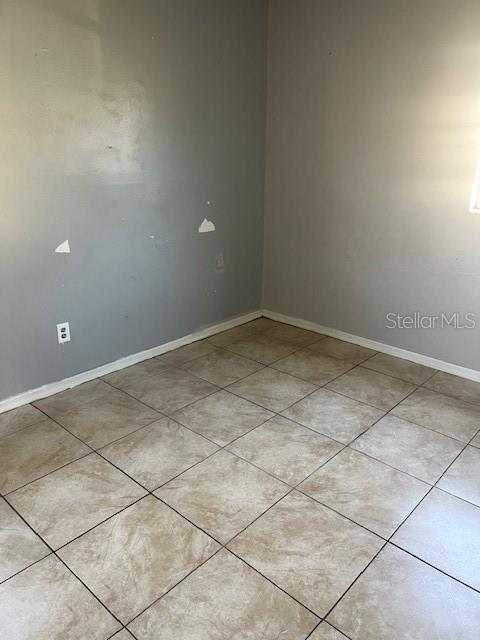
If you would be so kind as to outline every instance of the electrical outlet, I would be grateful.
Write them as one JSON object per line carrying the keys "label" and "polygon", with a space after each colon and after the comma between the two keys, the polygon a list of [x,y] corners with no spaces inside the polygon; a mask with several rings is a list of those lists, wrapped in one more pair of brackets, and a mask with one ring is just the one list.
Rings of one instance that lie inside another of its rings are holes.
{"label": "electrical outlet", "polygon": [[68,322],[64,322],[56,325],[57,329],[57,333],[58,343],[60,344],[71,341],[70,340],[70,329],[69,324]]}

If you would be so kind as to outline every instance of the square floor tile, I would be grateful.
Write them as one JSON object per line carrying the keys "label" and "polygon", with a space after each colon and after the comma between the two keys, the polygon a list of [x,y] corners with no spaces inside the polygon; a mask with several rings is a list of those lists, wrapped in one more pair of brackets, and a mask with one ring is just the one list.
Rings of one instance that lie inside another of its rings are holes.
{"label": "square floor tile", "polygon": [[52,548],[58,548],[145,495],[146,491],[96,454],[91,454],[64,467],[10,494],[8,500],[15,508]]}
{"label": "square floor tile", "polygon": [[261,332],[264,332],[275,327],[281,326],[285,326],[284,323],[278,322],[264,317],[260,317],[242,326]]}
{"label": "square floor tile", "polygon": [[323,385],[351,369],[354,365],[323,354],[317,354],[307,349],[293,353],[293,354],[274,363],[272,367],[281,371],[288,373],[317,385]]}
{"label": "square floor tile", "polygon": [[299,349],[299,347],[289,342],[271,338],[264,334],[259,334],[236,341],[224,347],[228,350],[261,363],[267,365],[288,355]]}
{"label": "square floor tile", "polygon": [[6,579],[49,554],[50,550],[42,541],[25,523],[5,501],[0,498],[0,583]]}
{"label": "square floor tile", "polygon": [[289,491],[288,486],[226,451],[221,451],[192,468],[159,489],[155,494],[191,521],[224,544]]}
{"label": "square floor tile", "polygon": [[314,498],[383,537],[388,538],[410,513],[430,489],[430,485],[424,483],[384,464],[350,449],[345,449],[300,485],[299,489]]}
{"label": "square floor tile", "polygon": [[262,423],[275,414],[246,400],[226,391],[219,391],[176,412],[171,416],[177,421],[218,444],[224,446]]}
{"label": "square floor tile", "polygon": [[132,635],[125,629],[123,629],[112,637],[111,640],[134,640]]}
{"label": "square floor tile", "polygon": [[282,417],[275,417],[237,440],[229,447],[231,451],[290,485],[295,486],[326,461],[340,451],[342,445],[326,437]]}
{"label": "square floor tile", "polygon": [[151,491],[155,489],[193,465],[201,461],[218,449],[216,445],[189,430],[171,419],[164,418],[104,448],[100,452],[103,456]]}
{"label": "square floor tile", "polygon": [[55,419],[68,430],[92,448],[97,449],[132,432],[141,427],[152,422],[160,417],[157,412],[125,394],[121,391],[115,390],[114,392],[93,400],[89,403],[77,407],[65,412],[58,412]]}
{"label": "square floor tile", "polygon": [[382,417],[385,412],[369,405],[346,397],[324,388],[319,390],[293,405],[282,413],[287,417],[345,444],[349,443]]}
{"label": "square floor tile", "polygon": [[348,640],[344,635],[325,622],[322,622],[309,637],[309,640]]}
{"label": "square floor tile", "polygon": [[137,618],[130,626],[138,640],[191,640],[196,639],[221,640],[237,638],[269,640],[304,640],[318,621],[316,617],[226,550],[222,550],[189,576],[181,583]]}
{"label": "square floor tile", "polygon": [[470,444],[475,447],[480,448],[480,431],[473,439]]}
{"label": "square floor tile", "polygon": [[223,350],[219,350],[185,364],[183,367],[192,374],[204,379],[213,384],[223,387],[228,385],[257,371],[264,367],[260,363],[250,360],[230,352]]}
{"label": "square floor tile", "polygon": [[213,393],[219,388],[190,374],[185,371],[176,369],[170,369],[158,374],[148,376],[127,386],[125,390],[131,395],[157,410],[166,413],[171,413],[194,401]]}
{"label": "square floor tile", "polygon": [[328,618],[333,624],[353,640],[472,640],[477,637],[480,617],[480,595],[393,546],[387,545],[338,604]]}
{"label": "square floor tile", "polygon": [[429,483],[434,484],[463,448],[462,443],[430,430],[389,415],[383,418],[350,445],[355,449]]}
{"label": "square floor tile", "polygon": [[469,445],[460,455],[448,469],[437,485],[450,493],[451,493],[480,507],[480,450]]}
{"label": "square floor tile", "polygon": [[438,372],[425,383],[425,387],[433,390],[459,399],[476,405],[480,404],[480,383],[470,380],[462,378],[443,372]]}
{"label": "square floor tile", "polygon": [[102,379],[112,386],[122,390],[129,385],[142,380],[149,375],[154,375],[162,372],[169,368],[164,362],[154,357],[139,363],[114,372],[103,377]]}
{"label": "square floor tile", "polygon": [[336,601],[367,565],[384,543],[381,539],[300,493],[294,492],[283,499],[230,543],[228,547],[261,573],[319,616],[324,616]]}
{"label": "square floor tile", "polygon": [[388,411],[412,392],[415,390],[415,386],[411,384],[383,374],[368,370],[362,367],[357,367],[329,384],[328,388],[343,394],[359,401],[364,402],[381,409]]}
{"label": "square floor tile", "polygon": [[363,367],[382,373],[387,374],[419,386],[435,373],[434,369],[404,359],[381,353],[378,353],[363,363]]}
{"label": "square floor tile", "polygon": [[393,537],[392,541],[399,546],[444,572],[478,590],[480,589],[480,508],[437,489],[433,489]]}
{"label": "square floor tile", "polygon": [[171,351],[156,357],[156,360],[165,365],[172,367],[178,367],[196,358],[204,356],[216,350],[214,346],[204,341],[197,341],[190,344]]}
{"label": "square floor tile", "polygon": [[223,347],[236,341],[249,337],[258,333],[258,331],[247,325],[241,325],[209,337],[206,341],[207,342],[219,347]]}
{"label": "square floor tile", "polygon": [[354,364],[359,364],[374,355],[376,351],[334,338],[328,337],[311,346],[310,348],[317,352],[320,352]]}
{"label": "square floor tile", "polygon": [[105,395],[115,393],[115,390],[109,385],[100,379],[96,379],[38,401],[34,401],[33,405],[38,408],[51,417],[54,418],[60,413],[79,407]]}
{"label": "square floor tile", "polygon": [[177,583],[218,549],[218,545],[206,535],[152,496],[147,496],[63,548],[57,553],[75,573],[123,623],[128,622]]}
{"label": "square floor tile", "polygon": [[2,437],[38,422],[45,420],[45,416],[42,412],[30,405],[26,405],[2,414],[0,414],[0,437]]}
{"label": "square floor tile", "polygon": [[0,449],[0,492],[5,494],[49,473],[76,459],[91,452],[90,448],[49,419],[20,430],[2,438]]}
{"label": "square floor tile", "polygon": [[265,335],[269,337],[283,341],[286,341],[301,347],[307,346],[317,342],[326,337],[323,335],[315,332],[285,324],[281,324],[268,330]]}
{"label": "square floor tile", "polygon": [[436,392],[421,388],[415,392],[392,410],[392,414],[420,425],[434,430],[467,443],[476,433],[480,428],[480,408]]}
{"label": "square floor tile", "polygon": [[76,640],[83,638],[90,640],[106,640],[121,626],[110,614],[55,556],[51,555],[0,585],[0,618],[2,622],[2,637],[6,640]]}
{"label": "square floor tile", "polygon": [[309,394],[316,390],[315,386],[307,382],[270,368],[265,368],[238,382],[230,386],[228,390],[268,409],[275,412],[280,412]]}

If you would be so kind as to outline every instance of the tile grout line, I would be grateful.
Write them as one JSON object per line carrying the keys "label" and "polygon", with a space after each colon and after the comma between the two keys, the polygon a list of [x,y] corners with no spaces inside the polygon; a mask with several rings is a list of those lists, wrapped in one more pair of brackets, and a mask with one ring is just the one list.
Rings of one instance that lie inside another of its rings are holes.
{"label": "tile grout line", "polygon": [[[359,579],[363,574],[379,555],[386,546],[389,540],[403,524],[410,515],[409,513],[407,516],[394,531],[388,540],[382,539],[386,541],[385,542],[378,551],[367,564],[364,568],[353,581],[349,586],[335,602],[325,615],[323,620],[327,620],[327,618],[348,592]],[[391,408],[390,411],[397,406],[416,391],[417,386],[413,391]]]}
{"label": "tile grout line", "polygon": [[[434,484],[433,484],[425,495],[415,506],[402,521],[376,554],[345,591],[326,614],[324,619],[326,620],[335,608],[352,588],[367,569],[371,566],[374,561],[387,546],[388,544],[392,544],[391,540],[419,506],[433,490],[444,475],[454,463],[465,449],[466,449],[468,445],[467,443],[464,447],[446,468]],[[419,561],[428,566],[453,579],[454,581],[464,585],[464,583],[438,569],[432,565],[419,558],[418,559]],[[476,592],[476,590],[468,585],[466,586]],[[415,558],[417,557],[412,554],[408,554]],[[403,548],[400,549],[407,553]],[[475,436],[472,436],[472,441]]]}
{"label": "tile grout line", "polygon": [[[31,564],[15,574],[18,575],[32,566],[52,556],[62,563],[63,566],[76,578],[109,614],[123,627],[123,623],[117,617],[83,581],[63,560],[43,537],[31,527],[27,520],[16,510],[16,508],[7,501],[7,502],[11,508],[33,533],[39,537],[50,551],[45,557]],[[9,577],[4,583],[11,579],[13,576]],[[118,629],[115,633],[119,631]]]}
{"label": "tile grout line", "polygon": [[[470,442],[466,443],[462,449],[452,462],[447,467],[442,474],[437,480],[435,484],[431,486],[429,490],[422,500],[418,503],[405,519],[402,522],[392,535],[385,543],[379,551],[375,556],[365,568],[359,575],[352,584],[347,590],[335,604],[330,611],[326,614],[325,619],[333,609],[344,596],[353,585],[361,574],[365,571],[368,567],[378,555],[385,547],[388,542],[394,546],[398,546],[390,542],[390,541],[392,537],[404,523],[410,516],[432,490],[434,488],[436,488],[437,483],[440,481],[443,476],[454,463],[463,452],[470,444],[476,436],[478,432],[468,441]],[[161,412],[159,412],[161,416],[162,417],[166,417],[173,420],[179,424],[183,427],[188,429],[197,435],[199,435],[209,441],[216,446],[219,447],[217,450],[202,460],[181,472],[176,476],[165,483],[163,484],[166,484],[175,478],[184,473],[189,469],[198,464],[199,464],[216,453],[221,450],[226,450],[228,451],[227,447],[229,447],[232,443],[258,428],[263,425],[271,419],[275,416],[276,417],[281,417],[285,419],[291,419],[289,418],[285,418],[287,417],[280,414],[282,413],[276,412],[271,412],[275,415],[260,424],[253,427],[249,430],[243,434],[234,439],[228,443],[222,446],[218,445],[218,443],[216,443],[208,438],[194,431],[185,425],[182,424],[165,414],[161,414]],[[338,443],[344,445],[336,454],[325,461],[310,474],[296,485],[295,486],[290,488],[290,491],[280,498],[264,512],[253,521],[244,528],[244,529],[233,536],[233,538],[226,543],[226,545],[221,545],[221,548],[215,552],[216,553],[212,555],[214,555],[223,548],[226,548],[227,543],[228,544],[238,535],[239,535],[249,527],[259,518],[263,516],[266,512],[272,508],[279,502],[288,495],[294,490],[297,489],[298,486],[314,473],[320,469],[323,466],[329,462],[337,455],[342,451],[347,448],[348,448],[351,443],[352,442],[353,442],[359,437],[365,433],[377,422],[383,418],[379,418],[378,420],[371,425],[355,438],[350,443],[346,445],[343,443]],[[142,497],[138,499],[138,500],[124,508],[119,511],[100,523],[97,524],[86,532],[83,533],[79,536],[71,541],[70,541],[64,545],[63,546],[65,546],[74,540],[77,539],[89,531],[90,531],[97,526],[98,526],[115,515],[116,515],[122,511],[130,506],[131,506],[140,500],[147,496],[142,496]],[[277,480],[283,482],[283,481],[263,469],[262,469],[253,463],[247,460],[244,461],[259,469],[263,472],[266,473]],[[98,451],[99,450],[92,449],[92,451],[77,459],[77,460],[87,456],[91,453],[96,452],[96,453],[110,464],[116,468],[115,465],[103,457]],[[296,402],[300,402],[306,398],[313,393],[314,393],[319,389],[317,388],[309,394],[303,398],[289,405],[290,407],[298,403]],[[221,390],[224,390],[230,393],[232,393],[232,395],[238,395],[233,393],[226,388],[224,387],[220,387],[220,389],[217,389],[209,395],[211,395]],[[30,526],[18,512],[17,513],[15,509],[14,510],[19,516],[36,535],[38,535],[36,531],[31,527]],[[331,440],[336,441],[325,434],[323,434],[313,429],[310,429],[313,433],[316,433],[325,437],[329,437]],[[386,415],[391,412],[392,409],[396,406],[402,402],[412,394],[409,394],[404,398],[385,414]],[[199,526],[195,524],[190,521],[181,514],[179,514],[180,516],[184,518],[194,526],[199,529],[203,531]],[[138,428],[133,433],[142,429],[152,424],[158,420],[154,420],[153,422]],[[422,388],[426,381],[425,382],[420,384],[416,385],[416,388],[410,393],[414,393],[418,388]],[[116,440],[111,442],[104,446],[108,446],[114,442],[118,442],[118,440],[120,440],[124,437],[129,437],[127,436],[132,434],[125,434],[127,435],[121,437]],[[132,478],[122,470],[120,469],[125,475],[135,482],[141,486],[143,485],[137,481]],[[309,429],[310,428],[305,425],[300,424],[302,423],[298,423],[294,420],[291,421],[296,424],[297,424],[302,427],[305,428]],[[299,351],[301,351],[309,347],[307,346],[302,346],[304,347],[300,347],[297,351],[293,352],[290,355]],[[195,402],[197,402],[209,396],[204,396],[204,398],[200,398],[189,403],[190,404],[195,404]],[[362,362],[358,364],[353,366],[349,371],[350,371],[359,366],[361,366]],[[239,456],[233,452],[229,451],[229,453],[230,453],[243,460],[245,460]],[[137,401],[140,402],[146,406],[150,406],[148,405],[147,405],[137,398],[133,398]],[[60,426],[64,429],[69,433],[72,433],[62,425],[60,423],[59,427]],[[145,487],[141,487],[143,488],[148,492],[147,494],[153,495],[153,492],[148,491]],[[334,380],[330,380],[330,381],[319,387],[319,388],[323,388],[328,383]],[[276,367],[271,367],[271,366],[275,361],[270,364],[265,366],[269,367],[269,366],[273,369],[278,370],[274,368]],[[429,566],[434,566],[420,559],[419,560],[423,562]],[[453,579],[462,584],[465,584],[451,576],[449,576]],[[71,434],[79,440],[84,444],[86,444],[79,438],[73,434]],[[320,504],[324,504],[316,500],[310,496],[307,496],[310,498],[314,500]],[[32,482],[35,482],[36,479],[32,481],[21,486],[26,486]],[[48,418],[49,418],[53,420],[56,424],[58,424],[56,421],[46,414]],[[196,569],[195,567],[188,575],[191,575]],[[32,564],[36,564],[36,563],[41,561],[41,559],[30,565],[28,566],[32,566]],[[337,377],[340,377],[346,373],[348,372],[344,372]],[[126,628],[126,625],[124,625],[120,622],[122,626],[122,628]],[[369,359],[375,356],[377,354],[372,354]],[[356,522],[352,520],[357,526],[363,526],[356,523]],[[118,390],[124,392],[122,393],[127,393],[123,390],[119,388]],[[66,466],[75,461],[73,461],[62,466]],[[429,427],[423,427],[423,425],[416,425],[418,426],[429,429],[427,428]],[[52,550],[52,554],[56,555],[55,551]],[[436,374],[436,370],[432,375],[431,377],[432,377]],[[189,372],[187,372],[191,375],[195,376],[196,375]],[[389,375],[387,374],[383,374],[383,372],[376,372],[378,373],[382,373],[382,375]],[[113,388],[117,389],[118,388],[111,385],[109,385]],[[297,379],[304,381],[305,383],[305,380],[301,378]],[[59,469],[57,469],[49,473],[53,473]],[[342,514],[338,514],[343,517],[347,517]],[[261,406],[262,405],[257,405],[264,409],[266,408]],[[248,375],[244,377],[249,377],[249,375],[254,375],[252,374],[248,374]],[[171,508],[172,508],[168,503],[164,503],[166,504]],[[314,631],[316,627],[311,631],[310,636],[313,631]],[[246,357],[239,354],[237,354],[241,356],[239,357],[244,357],[244,358]],[[244,399],[246,399],[241,396],[236,396]],[[400,470],[398,470],[399,472],[404,473],[406,473]],[[104,606],[102,602],[101,604],[108,610],[108,608]],[[35,423],[32,424],[27,426],[34,426],[32,425],[37,423]],[[322,505],[324,506],[328,508],[328,505]],[[335,511],[336,510],[331,509],[336,513],[339,513]],[[212,538],[211,534],[206,534],[208,535]],[[299,490],[303,495],[307,495],[308,494],[304,494]],[[189,576],[185,576],[186,577],[182,579],[182,582],[185,578]],[[101,601],[95,596],[100,603]],[[201,380],[205,380],[204,378],[200,378]],[[49,548],[51,546],[47,545],[48,549]],[[412,554],[409,554],[414,556],[412,557],[417,557]],[[75,575],[68,567],[67,568]],[[6,579],[9,580],[12,576]],[[289,597],[293,597],[289,594],[288,593]],[[205,356],[199,356],[199,358],[203,357]],[[263,365],[265,363],[258,363]],[[285,412],[286,409],[281,410]],[[41,538],[42,540],[44,539],[40,537],[42,536],[37,536]],[[241,561],[245,562],[242,558]],[[275,587],[279,588],[276,584]],[[150,606],[146,608],[148,608],[153,605],[148,605]],[[393,376],[389,376],[393,378],[395,377]],[[335,393],[337,392],[333,391],[331,392]],[[477,406],[473,404],[472,404],[472,406]],[[181,407],[182,410],[185,407]],[[158,408],[154,410],[158,411]],[[158,499],[157,496],[153,496]],[[208,561],[208,559],[204,561],[204,562]],[[260,575],[263,575],[259,571]],[[302,606],[306,608],[304,604]],[[222,347],[216,347],[219,348],[224,348]],[[367,403],[361,403],[364,404],[369,404]],[[8,501],[7,499],[7,503],[10,504]],[[175,588],[176,585],[171,589]],[[198,358],[196,358],[190,361],[194,360]],[[106,384],[111,384],[107,382]],[[228,552],[232,553],[230,550]],[[438,571],[442,571],[438,569],[437,569]],[[274,584],[272,581],[268,580]],[[435,566],[434,569],[435,569],[437,568]],[[289,326],[291,325],[287,325],[285,326]],[[280,358],[280,360],[282,359],[284,358]],[[259,371],[261,370],[263,369],[259,369]],[[291,377],[295,377],[297,376],[293,376]],[[348,397],[350,396],[346,396],[344,397]],[[184,406],[188,406],[190,405],[186,405]],[[367,406],[371,406],[373,405],[369,405]],[[148,408],[152,408],[154,407],[150,407]],[[88,444],[89,448],[91,448]],[[160,485],[160,487],[164,485]],[[158,488],[154,490],[156,491]],[[371,531],[369,530],[367,529],[367,531]],[[58,549],[62,548],[64,547],[61,547]],[[408,552],[406,551],[406,553],[410,553]],[[210,556],[210,558],[214,556]],[[444,574],[447,575],[448,577],[448,575],[449,574]],[[82,582],[79,578],[80,582]],[[467,587],[470,585],[466,585]],[[319,625],[321,621],[322,620],[320,620]],[[38,407],[34,407],[37,408],[38,410]],[[383,412],[383,409],[379,409],[382,410]],[[440,488],[437,489],[441,490]],[[13,490],[16,491],[17,489]],[[457,497],[458,499],[458,496],[454,496]],[[162,500],[159,501],[163,502]],[[374,534],[377,535],[378,537],[378,534]],[[254,566],[253,569],[255,570]],[[22,571],[25,570],[24,568]],[[250,359],[248,358],[246,358],[246,359]],[[129,395],[128,392],[127,395]],[[176,511],[175,508],[174,511]],[[127,623],[130,624],[130,623],[131,622]],[[284,356],[287,357],[289,356]],[[179,367],[174,367],[177,368]],[[290,375],[292,374],[287,374]],[[240,378],[243,379],[245,378]],[[394,378],[397,379],[399,378]],[[341,395],[343,394],[338,394]],[[447,396],[450,397],[452,396]],[[255,404],[257,403],[252,403]],[[440,434],[443,435],[445,434]],[[381,463],[384,464],[386,463]],[[64,467],[59,467],[62,468]],[[48,475],[50,474],[45,474]],[[44,477],[46,476],[41,476]],[[444,492],[447,493],[449,492]],[[448,494],[451,495],[453,494]],[[373,533],[375,532],[370,532]],[[19,573],[21,572],[16,572]],[[13,574],[16,575],[18,574]],[[181,583],[176,583],[179,584]],[[289,592],[284,592],[287,593]]]}

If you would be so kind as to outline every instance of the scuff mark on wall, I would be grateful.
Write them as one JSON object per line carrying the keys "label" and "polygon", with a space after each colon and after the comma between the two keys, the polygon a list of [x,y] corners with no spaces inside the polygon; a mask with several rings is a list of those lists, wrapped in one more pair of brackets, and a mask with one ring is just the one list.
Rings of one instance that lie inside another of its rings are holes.
{"label": "scuff mark on wall", "polygon": [[208,220],[205,217],[198,229],[199,234],[200,233],[206,233],[215,231],[216,228],[213,222]]}
{"label": "scuff mark on wall", "polygon": [[69,240],[67,239],[56,247],[55,252],[56,253],[63,253],[70,254],[70,249]]}
{"label": "scuff mark on wall", "polygon": [[216,256],[216,258],[215,265],[216,263],[215,271],[218,272],[223,272],[225,267],[224,262],[224,256],[222,253]]}

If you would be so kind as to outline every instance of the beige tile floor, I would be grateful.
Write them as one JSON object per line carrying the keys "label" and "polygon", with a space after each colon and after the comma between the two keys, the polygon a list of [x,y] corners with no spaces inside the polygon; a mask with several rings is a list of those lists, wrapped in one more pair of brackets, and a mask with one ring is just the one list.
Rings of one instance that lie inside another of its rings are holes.
{"label": "beige tile floor", "polygon": [[332,338],[262,318],[0,416],[0,639],[5,640],[334,640],[476,640],[480,635],[480,385]]}

